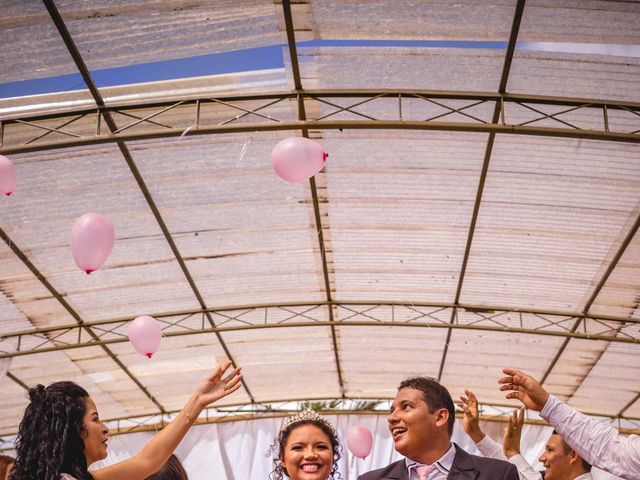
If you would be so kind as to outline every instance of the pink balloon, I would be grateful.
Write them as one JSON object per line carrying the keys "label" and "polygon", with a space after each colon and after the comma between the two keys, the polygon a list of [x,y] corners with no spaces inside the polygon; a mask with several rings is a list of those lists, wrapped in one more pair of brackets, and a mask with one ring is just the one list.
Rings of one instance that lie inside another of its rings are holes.
{"label": "pink balloon", "polygon": [[72,228],[71,248],[74,259],[79,268],[83,270],[88,274],[101,268],[107,258],[111,252],[114,245],[115,237],[115,232],[113,227],[109,220],[103,215],[96,213],[87,213],[76,220]]}
{"label": "pink balloon", "polygon": [[373,440],[371,432],[365,426],[353,426],[348,429],[346,437],[347,445],[349,449],[353,454],[355,456],[364,459],[370,454],[372,447]]}
{"label": "pink balloon", "polygon": [[280,141],[272,150],[271,158],[273,169],[280,178],[290,183],[301,182],[307,180],[316,174],[322,169],[328,155],[324,150],[321,145],[314,141],[304,137],[290,137]]}
{"label": "pink balloon", "polygon": [[144,315],[138,317],[131,322],[128,327],[128,334],[130,342],[139,353],[150,358],[157,350],[160,344],[162,336],[162,330],[159,322],[151,316]]}
{"label": "pink balloon", "polygon": [[15,190],[16,186],[16,174],[15,167],[11,161],[7,157],[0,155],[0,192],[8,196],[12,194]]}

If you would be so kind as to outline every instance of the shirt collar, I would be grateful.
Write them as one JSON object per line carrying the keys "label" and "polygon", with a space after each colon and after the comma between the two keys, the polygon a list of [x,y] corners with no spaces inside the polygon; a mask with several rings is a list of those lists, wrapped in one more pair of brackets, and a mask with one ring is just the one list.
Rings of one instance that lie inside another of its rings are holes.
{"label": "shirt collar", "polygon": [[[456,451],[455,446],[451,442],[450,447],[446,453],[436,462],[436,466],[441,473],[448,474],[452,466],[454,459]],[[420,463],[405,456],[405,462],[409,475],[411,472],[411,468],[416,465],[420,465]]]}

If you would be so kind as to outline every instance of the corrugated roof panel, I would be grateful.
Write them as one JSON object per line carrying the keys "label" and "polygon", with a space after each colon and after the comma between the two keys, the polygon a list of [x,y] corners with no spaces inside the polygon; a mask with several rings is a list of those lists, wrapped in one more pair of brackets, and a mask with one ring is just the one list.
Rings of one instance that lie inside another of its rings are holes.
{"label": "corrugated roof panel", "polygon": [[[167,411],[180,410],[186,403],[193,392],[200,382],[214,371],[217,364],[224,363],[226,355],[215,334],[209,333],[182,336],[164,337],[157,351],[150,360],[136,352],[129,342],[111,346],[118,357],[143,384]],[[243,389],[216,403],[216,405],[224,405],[249,402],[250,400]]]}
{"label": "corrugated roof panel", "polygon": [[[627,247],[615,268],[607,280],[589,311],[595,315],[610,315],[640,319],[640,290],[638,286],[640,282],[640,240],[636,235]],[[621,235],[626,230],[631,230],[622,228]]]}
{"label": "corrugated roof panel", "polygon": [[[640,351],[640,346],[632,344],[611,343],[607,348],[600,359],[591,370],[571,399],[571,405],[578,409],[589,412],[599,412],[613,416],[617,416],[630,400],[636,397],[638,390],[637,386],[640,382],[640,368],[637,361]],[[616,392],[613,396],[611,392]]]}
{"label": "corrugated roof panel", "polygon": [[[131,147],[139,166],[184,259],[208,306],[240,305],[321,298],[315,252],[319,248],[312,225],[313,219],[308,188],[306,184],[285,184],[274,174],[269,160],[272,148],[284,135],[250,134],[154,142],[138,142]],[[178,158],[185,159],[176,164]]]}
{"label": "corrugated roof panel", "polygon": [[5,432],[13,432],[17,431],[19,422],[28,403],[27,398],[27,393],[23,388],[8,377],[5,376],[0,379],[0,391],[3,393],[0,396],[0,409],[3,413],[0,417],[0,431]]}
{"label": "corrugated roof panel", "polygon": [[528,0],[525,7],[518,37],[519,41],[591,43],[600,44],[626,44],[637,45],[640,41],[640,33],[636,27],[640,21],[640,10],[636,1],[630,1],[592,0],[587,2],[578,0],[565,0],[561,2],[546,0]]}
{"label": "corrugated roof panel", "polygon": [[[29,330],[36,326],[41,327],[56,325],[74,324],[75,320],[53,296],[45,287],[9,249],[3,241],[0,245],[0,271],[3,277],[0,282],[3,299],[9,300],[13,307],[8,304],[2,305],[3,330],[10,331],[20,331]],[[0,342],[0,351],[9,344],[13,350],[16,345],[11,341]],[[23,242],[14,241],[19,248],[23,248]],[[11,230],[5,226],[4,231]]]}
{"label": "corrugated roof panel", "polygon": [[[252,0],[248,2],[192,2],[187,5],[179,0],[172,0],[151,5],[147,2],[136,0],[105,3],[99,0],[81,3],[63,0],[55,3],[89,70],[95,70],[210,54],[277,44],[281,42],[278,26],[276,6],[269,0]],[[3,58],[1,81],[7,82],[73,73],[78,72],[44,5],[31,2],[18,2],[13,4],[0,26],[3,33],[3,43],[15,45]]]}
{"label": "corrugated roof panel", "polygon": [[640,398],[637,399],[637,400],[630,405],[627,409],[625,413],[625,417],[626,416],[637,419],[640,418]]}
{"label": "corrugated roof panel", "polygon": [[232,354],[243,369],[243,375],[257,401],[268,401],[282,399],[305,399],[323,397],[337,398],[341,396],[338,381],[330,331],[329,327],[293,327],[268,330],[269,334],[265,336],[264,331],[258,330],[231,332],[224,332],[222,336]]}
{"label": "corrugated roof panel", "polygon": [[48,13],[43,3],[31,1],[5,1],[0,4],[3,14],[0,23],[1,40],[4,45],[12,45],[11,49],[6,49],[0,60],[0,83],[5,83],[60,75],[72,73],[77,73],[74,62]]}
{"label": "corrugated roof panel", "polygon": [[[448,48],[421,48],[418,55],[415,47],[300,47],[298,51],[303,87],[308,88],[371,88],[373,82],[378,89],[403,88],[408,89],[424,89],[471,91],[495,91],[499,84],[504,58],[504,50]],[[288,60],[286,66],[290,69]]]}
{"label": "corrugated roof panel", "polygon": [[509,92],[536,95],[561,96],[594,99],[629,101],[637,100],[640,89],[640,58],[571,53],[542,52],[532,51],[517,51],[514,55],[507,88]]}
{"label": "corrugated roof panel", "polygon": [[489,295],[496,304],[524,308],[530,307],[574,311],[583,305],[606,268],[619,243],[620,233],[636,207],[639,173],[633,147],[582,140],[562,140],[498,137],[495,144],[462,293],[462,303],[486,302]]}
{"label": "corrugated roof panel", "polygon": [[[32,325],[19,309],[12,299],[8,298],[4,292],[0,293],[0,334],[25,330],[32,328]],[[0,350],[6,350],[4,343],[1,339],[0,342]]]}
{"label": "corrugated roof panel", "polygon": [[[8,233],[24,251],[28,251],[37,266],[60,293],[66,294],[66,299],[84,320],[104,319],[113,316],[132,316],[168,308],[175,310],[193,308],[197,305],[188,284],[120,152],[112,146],[63,150],[53,155],[34,154],[14,156],[21,184],[10,204],[5,203],[0,207],[4,218],[13,225]],[[112,223],[116,232],[116,242],[114,248],[103,269],[87,277],[74,263],[70,247],[70,232],[75,219],[87,212],[103,213]]]}
{"label": "corrugated roof panel", "polygon": [[378,134],[354,132],[336,133],[322,142],[330,154],[326,167],[326,182],[328,233],[336,287],[336,299],[379,299],[426,302],[453,302],[474,199],[486,138],[484,134],[477,135],[424,132],[407,133],[383,132]]}
{"label": "corrugated roof panel", "polygon": [[432,40],[506,41],[509,37],[510,27],[515,9],[515,0],[509,0],[478,3],[470,0],[454,2],[433,2],[395,3],[391,5],[386,0],[378,0],[366,2],[345,2],[337,0],[310,0],[318,39],[341,39]]}
{"label": "corrugated roof panel", "polygon": [[[544,387],[552,394],[564,401],[570,401],[577,389],[589,372],[598,361],[602,353],[607,347],[609,343],[605,341],[585,340],[573,338],[569,341],[561,356],[551,370],[544,383]],[[573,319],[567,327],[572,327],[575,322]],[[583,328],[579,327],[578,332],[583,333]]]}
{"label": "corrugated roof panel", "polygon": [[358,398],[393,398],[401,380],[413,375],[437,376],[439,364],[446,336],[446,330],[426,327],[354,326],[338,326],[337,330],[340,338],[340,358],[347,396]]}
{"label": "corrugated roof panel", "polygon": [[[100,347],[89,347],[58,352],[52,352],[13,358],[11,370],[14,375],[29,386],[33,386],[40,383],[46,386],[57,381],[68,380],[76,382],[86,389],[97,402],[102,418],[119,418],[123,416],[143,414],[150,411],[156,411],[153,405],[135,384],[105,353]],[[47,365],[47,369],[43,369],[42,365]]]}
{"label": "corrugated roof panel", "polygon": [[453,397],[457,398],[464,393],[464,389],[468,388],[476,393],[482,402],[502,404],[507,402],[504,397],[505,393],[498,390],[497,379],[501,377],[503,368],[513,368],[527,372],[535,378],[539,378],[548,365],[556,350],[563,340],[559,337],[540,336],[494,331],[488,332],[454,329],[450,338],[441,381],[450,391]]}

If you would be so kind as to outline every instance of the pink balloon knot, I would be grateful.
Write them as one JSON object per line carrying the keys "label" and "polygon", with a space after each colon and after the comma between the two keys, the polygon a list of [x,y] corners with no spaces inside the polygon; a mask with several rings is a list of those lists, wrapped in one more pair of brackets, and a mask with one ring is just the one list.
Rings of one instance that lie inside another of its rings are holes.
{"label": "pink balloon knot", "polygon": [[10,196],[13,192],[5,192],[6,197],[7,196]]}
{"label": "pink balloon knot", "polygon": [[85,271],[87,275],[91,274],[94,270],[89,269]]}
{"label": "pink balloon knot", "polygon": [[327,161],[326,160],[329,156],[330,155],[326,152],[323,152],[323,161]]}
{"label": "pink balloon knot", "polygon": [[152,358],[152,353],[146,353],[146,355],[148,358]]}

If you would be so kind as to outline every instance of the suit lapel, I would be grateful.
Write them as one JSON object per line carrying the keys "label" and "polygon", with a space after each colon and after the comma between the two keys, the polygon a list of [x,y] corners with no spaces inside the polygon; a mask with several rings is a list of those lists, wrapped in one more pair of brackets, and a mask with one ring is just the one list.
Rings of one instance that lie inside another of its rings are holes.
{"label": "suit lapel", "polygon": [[476,480],[479,473],[474,467],[470,457],[468,453],[460,448],[455,443],[456,452],[452,466],[448,476],[447,475],[447,480]]}
{"label": "suit lapel", "polygon": [[409,480],[408,472],[405,461],[401,460],[396,463],[391,470],[387,475],[381,478],[381,480]]}

